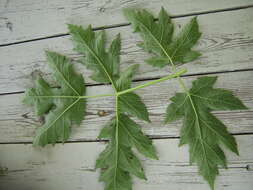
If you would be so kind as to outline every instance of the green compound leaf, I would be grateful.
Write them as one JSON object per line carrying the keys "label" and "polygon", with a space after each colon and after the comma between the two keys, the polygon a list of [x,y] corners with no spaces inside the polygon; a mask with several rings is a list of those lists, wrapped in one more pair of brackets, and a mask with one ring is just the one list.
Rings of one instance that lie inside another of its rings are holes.
{"label": "green compound leaf", "polygon": [[44,146],[47,144],[54,144],[58,141],[64,142],[69,138],[70,132],[70,127],[74,124],[79,125],[83,119],[85,112],[86,102],[82,99],[77,98],[85,93],[85,85],[83,77],[75,72],[71,63],[70,65],[70,60],[66,57],[57,53],[47,51],[47,57],[48,63],[50,67],[53,72],[54,77],[60,87],[59,89],[50,87],[48,83],[44,79],[40,78],[36,81],[35,87],[27,90],[25,94],[24,103],[34,106],[36,111],[37,115],[44,116],[45,122],[42,127],[39,128],[33,143],[35,145]]}
{"label": "green compound leaf", "polygon": [[181,31],[175,38],[173,34],[174,26],[170,18],[164,9],[162,8],[159,14],[158,21],[156,22],[152,14],[151,14],[145,10],[125,9],[124,13],[127,18],[131,23],[133,27],[135,32],[139,32],[144,41],[139,44],[143,49],[149,52],[152,52],[155,56],[146,60],[147,63],[152,65],[156,67],[164,67],[170,63],[170,59],[168,59],[168,55],[175,64],[180,63],[180,64],[195,60],[197,58],[201,55],[199,52],[191,50],[191,49],[197,42],[201,35],[197,21],[195,16]]}
{"label": "green compound leaf", "polygon": [[[103,152],[99,156],[96,163],[96,167],[101,169],[101,173],[100,180],[105,182],[105,190],[132,190],[132,174],[142,179],[146,179],[141,163],[133,151],[134,148],[147,157],[157,159],[156,153],[151,140],[141,132],[141,127],[128,116],[130,115],[146,121],[150,121],[146,106],[138,95],[132,92],[128,92],[115,96],[115,117],[109,122],[105,126],[101,131],[99,138],[104,138],[109,139],[109,143]],[[83,54],[82,63],[89,69],[93,70],[94,72],[91,78],[99,82],[111,83],[116,93],[126,90],[131,88],[132,78],[138,67],[138,65],[133,65],[121,73],[119,68],[120,58],[120,50],[121,46],[120,35],[117,36],[110,46],[107,52],[105,46],[106,40],[104,31],[97,33],[93,32],[90,26],[86,29],[73,25],[69,25],[70,34],[76,45],[75,48],[79,53]]]}
{"label": "green compound leaf", "polygon": [[220,146],[222,144],[230,150],[238,155],[237,145],[234,137],[228,133],[226,126],[211,113],[211,111],[218,110],[234,110],[247,109],[239,99],[233,95],[231,91],[217,88],[212,88],[218,77],[201,77],[194,81],[192,87],[189,91],[189,96],[185,93],[178,93],[173,97],[171,99],[172,103],[168,106],[166,116],[166,123],[171,122],[183,118],[183,126],[180,133],[181,134],[180,145],[189,144],[190,150],[190,163],[195,162],[199,167],[199,172],[208,182],[212,189],[214,188],[214,182],[216,177],[219,173],[218,170],[218,166],[226,167],[227,166],[225,154],[224,153]]}

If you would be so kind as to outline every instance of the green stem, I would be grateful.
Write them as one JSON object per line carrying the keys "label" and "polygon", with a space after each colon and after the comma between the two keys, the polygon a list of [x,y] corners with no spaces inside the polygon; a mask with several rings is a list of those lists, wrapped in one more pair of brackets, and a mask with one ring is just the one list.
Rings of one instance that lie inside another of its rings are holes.
{"label": "green stem", "polygon": [[95,98],[104,97],[111,96],[115,96],[115,94],[101,94],[101,95],[87,96],[80,96],[81,99],[90,98]]}
{"label": "green stem", "polygon": [[179,71],[174,73],[175,74],[172,74],[162,78],[148,82],[144,84],[131,88],[117,93],[118,96],[123,94],[131,92],[136,90],[139,89],[155,84],[160,82],[174,78],[176,78],[183,74],[187,72],[187,70],[185,69],[183,69]]}
{"label": "green stem", "polygon": [[119,148],[119,109],[118,98],[119,98],[116,94],[115,98],[116,114],[115,112],[116,116],[115,137],[115,160],[116,164],[115,162],[114,177],[114,189],[117,189],[116,179],[117,177],[118,164]]}

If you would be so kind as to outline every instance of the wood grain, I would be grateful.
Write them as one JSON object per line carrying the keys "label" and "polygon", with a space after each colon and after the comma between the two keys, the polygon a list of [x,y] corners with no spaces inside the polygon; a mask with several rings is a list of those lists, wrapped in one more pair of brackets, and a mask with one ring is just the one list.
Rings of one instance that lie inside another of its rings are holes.
{"label": "wood grain", "polygon": [[224,1],[214,0],[210,1],[196,0],[194,2],[186,0],[171,0],[169,1],[165,0],[161,1],[151,0],[98,0],[94,1],[88,0],[56,0],[52,1],[48,0],[21,0],[15,1],[5,0],[1,0],[0,5],[0,44],[6,44],[16,42],[57,35],[67,33],[66,24],[68,23],[72,23],[85,25],[92,24],[96,27],[115,25],[126,22],[122,14],[122,9],[128,7],[151,9],[155,14],[160,10],[161,6],[165,7],[172,15],[182,15],[202,12],[205,11],[210,11],[231,8],[241,6],[247,6],[253,4],[251,0],[222,0]]}
{"label": "wood grain", "polygon": [[[40,119],[35,116],[33,110],[21,104],[21,99],[24,94],[14,94],[12,95],[2,95],[0,101],[1,108],[0,111],[0,132],[0,142],[31,142],[37,128],[41,126]],[[252,81],[253,71],[246,71],[244,72],[226,73],[218,74],[219,78],[216,86],[232,90],[250,109],[251,110],[239,111],[223,111],[215,112],[218,117],[229,127],[230,132],[235,133],[253,133],[253,85]],[[168,81],[152,86],[138,90],[137,93],[140,95],[147,106],[150,113],[152,124],[137,121],[143,126],[144,133],[156,138],[169,137],[179,137],[179,130],[181,126],[181,122],[178,122],[167,125],[163,124],[165,110],[169,102],[169,98],[173,96],[177,92],[182,91],[175,79],[171,81]],[[88,99],[87,115],[80,127],[73,127],[70,141],[86,141],[95,140],[100,130],[107,121],[114,116],[114,97],[106,97],[108,98],[92,99]],[[100,86],[94,86],[88,87],[88,95],[108,93],[112,93],[111,87],[107,85]],[[186,77],[184,79],[189,87],[191,86],[191,81],[197,77]],[[98,111],[105,111],[105,116],[99,116]],[[141,84],[140,82],[136,83],[133,85]]]}
{"label": "wood grain", "polygon": [[[59,144],[54,147],[49,145],[45,148],[35,148],[31,145],[13,144],[0,145],[0,150],[1,154],[0,161],[1,165],[9,169],[5,176],[0,176],[0,188],[8,190],[25,190],[29,189],[44,190],[53,189],[70,190],[88,190],[92,189],[103,190],[103,184],[98,182],[99,171],[94,170],[95,159],[104,148],[106,144],[95,142],[88,143],[69,143],[63,145]],[[166,190],[170,189],[177,190],[185,189],[190,190],[194,189],[199,190],[209,190],[208,184],[198,175],[196,166],[189,166],[188,159],[188,150],[187,146],[178,148],[178,139],[164,139],[153,141],[159,155],[159,160],[149,160],[139,155],[142,161],[148,180],[144,181],[134,178],[134,185],[133,189],[144,190]],[[253,135],[244,135],[240,136],[236,136],[240,151],[240,158],[231,152],[226,152],[228,159],[228,170],[220,169],[220,175],[216,182],[216,189],[221,190],[251,190],[253,183],[253,172],[250,168],[252,167],[253,159],[252,149],[253,143]]]}
{"label": "wood grain", "polygon": [[[200,59],[195,62],[184,65],[188,70],[189,74],[212,72],[231,71],[243,69],[252,69],[253,53],[253,27],[252,23],[253,13],[253,8],[250,8],[241,10],[211,14],[201,15],[198,18],[203,35],[196,49],[199,49],[203,55]],[[49,49],[63,53],[75,58],[80,57],[72,51],[73,46],[68,37],[55,38],[25,43],[4,47],[0,47],[0,55],[1,59],[0,66],[0,93],[11,93],[21,91],[32,84],[34,74],[39,73],[52,81],[45,59],[44,50]],[[116,34],[120,32],[123,39],[122,42],[123,46],[121,51],[122,67],[123,69],[133,64],[137,63],[141,65],[139,72],[134,79],[144,79],[161,77],[169,73],[169,68],[160,69],[154,68],[144,63],[145,59],[150,56],[135,45],[140,39],[138,34],[133,34],[130,26],[126,26],[117,28],[106,30],[110,41]],[[87,78],[91,73],[82,66],[78,66],[87,80],[90,85],[95,83]],[[191,19],[188,17],[175,19],[178,30],[179,24],[183,25]]]}

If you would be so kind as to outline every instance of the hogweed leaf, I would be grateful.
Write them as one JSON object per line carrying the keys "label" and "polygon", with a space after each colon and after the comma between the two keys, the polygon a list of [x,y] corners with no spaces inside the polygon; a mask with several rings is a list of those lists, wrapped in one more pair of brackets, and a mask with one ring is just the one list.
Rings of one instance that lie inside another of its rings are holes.
{"label": "hogweed leaf", "polygon": [[[197,42],[201,35],[197,21],[195,16],[181,31],[177,36],[173,36],[174,27],[172,22],[166,11],[162,8],[159,14],[158,21],[156,22],[152,14],[145,10],[125,9],[124,13],[127,18],[131,23],[134,29],[134,31],[139,33],[144,41],[140,45],[143,49],[149,52],[152,52],[155,56],[151,58],[146,60],[146,62],[154,66],[159,67],[163,67],[170,63],[170,60],[172,60],[174,64],[181,63],[185,63],[194,60],[200,56],[199,52],[191,50],[192,48]],[[167,57],[170,56],[170,59]]]}
{"label": "hogweed leaf", "polygon": [[131,189],[131,178],[130,174],[134,175],[142,179],[146,179],[143,168],[138,158],[133,154],[132,148],[135,147],[139,152],[148,157],[155,159],[157,159],[156,153],[154,148],[150,139],[141,132],[140,126],[123,113],[120,113],[113,119],[109,125],[106,125],[104,129],[100,132],[100,137],[105,137],[110,139],[110,143],[107,145],[106,149],[102,152],[97,160],[96,165],[97,168],[102,168],[102,174],[100,179],[106,183],[106,190],[117,189],[123,188],[126,184],[126,189]]}
{"label": "hogweed leaf", "polygon": [[227,164],[224,152],[220,146],[222,144],[230,150],[238,155],[239,154],[235,138],[228,132],[226,126],[210,112],[216,110],[234,110],[247,109],[245,105],[236,97],[230,91],[213,87],[218,77],[201,77],[194,81],[192,87],[189,91],[189,94],[183,93],[178,93],[173,97],[171,99],[172,103],[168,106],[166,114],[166,123],[171,122],[183,118],[183,126],[180,133],[181,136],[180,141],[180,145],[189,144],[190,160],[191,162],[195,162],[199,167],[199,172],[208,182],[212,189],[214,188],[214,183],[215,179],[218,174],[218,166],[220,165],[226,167]]}
{"label": "hogweed leaf", "polygon": [[84,29],[80,26],[73,25],[69,25],[69,31],[75,44],[75,50],[80,53],[86,56],[81,59],[81,61],[87,68],[93,70],[94,72],[91,78],[97,82],[110,83],[115,87],[114,81],[118,78],[119,72],[119,56],[120,48],[121,44],[120,35],[117,36],[112,43],[108,51],[106,51],[105,46],[106,39],[104,30],[96,33],[94,31],[93,32],[90,25],[87,29]]}
{"label": "hogweed leaf", "polygon": [[24,100],[24,103],[34,106],[36,111],[37,115],[44,116],[45,120],[43,126],[38,129],[34,141],[34,145],[44,146],[47,144],[54,144],[58,141],[64,142],[69,138],[71,125],[75,124],[79,125],[83,119],[85,113],[85,109],[86,105],[85,100],[77,97],[84,95],[85,91],[84,81],[83,77],[75,72],[72,64],[70,64],[70,60],[66,57],[57,53],[46,51],[48,63],[50,67],[53,72],[54,77],[60,87],[59,89],[51,87],[44,79],[40,78],[36,81],[35,87],[28,90],[26,92]]}
{"label": "hogweed leaf", "polygon": [[103,152],[99,156],[96,162],[96,167],[101,169],[101,173],[100,180],[105,182],[105,190],[132,190],[132,174],[142,179],[146,179],[143,168],[139,160],[132,150],[134,148],[147,157],[153,158],[157,159],[155,148],[154,148],[150,139],[142,133],[141,128],[137,123],[130,119],[129,115],[133,116],[146,121],[150,121],[149,118],[147,108],[138,95],[133,92],[130,92],[118,95],[118,93],[131,88],[132,78],[138,67],[138,65],[131,66],[121,73],[119,66],[120,60],[120,51],[121,47],[120,36],[119,34],[111,44],[107,52],[105,48],[106,38],[104,32],[96,33],[91,30],[91,26],[84,30],[81,26],[69,25],[70,34],[76,45],[75,48],[78,52],[84,55],[82,59],[83,63],[89,69],[93,70],[94,74],[90,77],[93,79],[100,82],[111,83],[115,91],[115,117],[103,127],[98,138],[104,138],[109,139],[109,143]]}

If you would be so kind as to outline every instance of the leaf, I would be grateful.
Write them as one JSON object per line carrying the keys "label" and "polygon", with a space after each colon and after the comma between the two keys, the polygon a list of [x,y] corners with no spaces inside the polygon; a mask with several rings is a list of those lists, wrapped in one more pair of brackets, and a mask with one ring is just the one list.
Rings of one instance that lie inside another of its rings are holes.
{"label": "leaf", "polygon": [[97,168],[101,168],[103,169],[100,180],[104,181],[106,184],[105,190],[118,189],[131,189],[131,178],[130,174],[134,175],[142,179],[146,179],[142,166],[138,158],[134,154],[131,147],[134,147],[145,156],[155,159],[157,159],[156,153],[154,148],[150,139],[142,133],[139,125],[132,120],[126,115],[121,113],[111,121],[110,125],[108,125],[100,132],[100,137],[106,137],[112,140],[110,142],[107,146],[106,149],[102,152],[97,160],[96,165]]}
{"label": "leaf", "polygon": [[97,33],[93,32],[90,25],[87,29],[84,29],[80,26],[73,25],[69,25],[69,31],[76,46],[75,50],[82,54],[86,55],[81,61],[87,68],[93,70],[94,72],[91,78],[98,82],[111,83],[118,78],[119,72],[119,55],[121,43],[120,38],[119,34],[112,43],[110,47],[108,52],[105,51],[105,43],[106,39],[105,36],[105,32],[103,31]]}
{"label": "leaf", "polygon": [[233,95],[230,91],[222,89],[214,88],[213,87],[218,77],[201,77],[193,82],[193,87],[189,90],[189,94],[185,93],[178,93],[173,97],[171,99],[172,103],[168,106],[166,116],[166,123],[171,122],[183,118],[183,126],[180,133],[181,134],[180,145],[189,144],[190,150],[190,161],[196,163],[199,167],[199,172],[208,182],[212,189],[214,188],[214,181],[219,172],[218,171],[218,164],[226,168],[226,159],[223,151],[220,146],[221,144],[225,145],[228,149],[237,154],[238,154],[237,144],[234,137],[228,133],[226,126],[211,113],[211,111],[218,110],[234,110],[247,109],[240,100]]}
{"label": "leaf", "polygon": [[144,120],[148,122],[150,122],[148,112],[145,105],[142,101],[140,97],[137,94],[133,93],[127,93],[122,95],[118,97],[119,104],[119,108],[120,108],[122,112],[126,112],[127,113],[135,116],[139,118],[140,119]]}
{"label": "leaf", "polygon": [[48,83],[44,79],[40,78],[36,81],[36,87],[28,90],[27,89],[24,100],[24,103],[34,106],[37,114],[45,117],[45,122],[42,127],[39,128],[37,132],[33,143],[36,145],[44,146],[47,144],[54,144],[58,141],[64,142],[69,138],[71,125],[75,124],[79,125],[83,119],[85,110],[86,104],[84,100],[79,98],[79,96],[82,96],[85,92],[84,80],[82,76],[74,72],[73,65],[70,64],[70,60],[66,57],[57,53],[46,51],[48,63],[52,71],[55,78],[60,87],[59,89],[50,87]]}
{"label": "leaf", "polygon": [[195,60],[197,58],[201,55],[199,52],[190,50],[197,42],[201,35],[197,21],[195,16],[181,31],[177,36],[173,36],[174,27],[172,22],[166,11],[162,8],[159,14],[158,21],[156,22],[152,14],[151,14],[145,10],[127,9],[124,10],[124,14],[131,23],[133,27],[135,32],[139,32],[141,36],[144,41],[140,45],[145,51],[151,52],[156,56],[152,58],[145,61],[150,64],[157,67],[164,67],[172,61],[176,64],[179,63],[184,63]]}
{"label": "leaf", "polygon": [[82,59],[84,65],[89,69],[95,71],[91,78],[99,82],[111,83],[116,93],[115,104],[115,117],[103,127],[98,138],[105,138],[109,139],[109,143],[103,152],[99,156],[96,162],[96,167],[101,169],[101,173],[100,180],[105,182],[105,190],[132,190],[132,174],[142,179],[146,179],[143,168],[138,158],[133,151],[133,147],[145,156],[150,158],[157,159],[155,148],[154,148],[150,139],[141,132],[141,127],[128,116],[127,114],[149,122],[149,115],[146,107],[139,96],[133,92],[129,92],[118,95],[118,93],[131,88],[132,78],[139,66],[134,64],[121,73],[119,67],[120,59],[119,55],[121,46],[120,39],[120,34],[114,39],[108,51],[105,48],[106,38],[104,32],[96,33],[92,31],[90,25],[87,29],[69,24],[70,33],[76,45],[75,49],[86,57]]}

